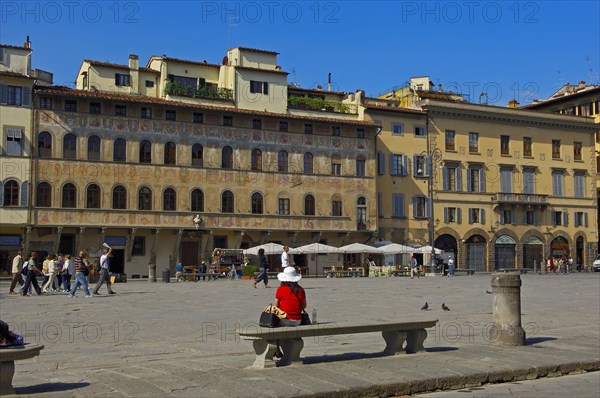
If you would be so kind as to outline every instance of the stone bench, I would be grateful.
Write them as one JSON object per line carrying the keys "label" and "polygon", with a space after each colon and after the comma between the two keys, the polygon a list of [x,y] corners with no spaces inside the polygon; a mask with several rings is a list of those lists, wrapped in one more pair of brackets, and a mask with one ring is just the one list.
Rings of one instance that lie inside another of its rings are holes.
{"label": "stone bench", "polygon": [[511,272],[518,272],[521,274],[527,274],[527,268],[501,268],[496,271],[498,272],[502,272],[506,273]]}
{"label": "stone bench", "polygon": [[468,275],[474,275],[476,269],[468,268],[457,268],[456,267],[455,272],[463,272],[467,274]]}
{"label": "stone bench", "polygon": [[[344,324],[328,323],[292,327],[266,328],[258,326],[237,332],[242,340],[252,340],[256,358],[252,367],[262,368],[301,363],[300,354],[304,346],[303,337],[318,337],[336,335],[381,332],[386,345],[383,351],[385,355],[394,355],[401,352],[414,353],[425,350],[423,344],[427,336],[426,328],[434,327],[438,320],[429,320],[425,321],[399,322],[360,324]],[[272,359],[275,353],[278,341],[284,356],[276,363]]]}
{"label": "stone bench", "polygon": [[24,344],[26,345],[21,345],[5,347],[0,348],[0,396],[5,395],[14,394],[15,391],[12,385],[12,382],[15,370],[15,361],[19,360],[32,358],[39,355],[44,346],[39,344]]}
{"label": "stone bench", "polygon": [[184,281],[188,280],[191,281],[191,279],[186,279],[189,278],[193,278],[193,281],[197,282],[202,277],[208,277],[209,279],[213,278],[215,279],[221,275],[217,273],[181,273],[178,278],[178,280]]}
{"label": "stone bench", "polygon": [[324,271],[324,273],[325,277],[329,278],[336,277],[356,277],[361,276],[361,271],[357,270],[327,270],[329,271]]}

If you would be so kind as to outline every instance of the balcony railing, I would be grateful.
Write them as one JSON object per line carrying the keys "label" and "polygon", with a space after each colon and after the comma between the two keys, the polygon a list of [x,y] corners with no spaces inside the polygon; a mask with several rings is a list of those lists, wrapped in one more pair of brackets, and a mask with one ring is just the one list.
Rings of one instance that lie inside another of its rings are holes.
{"label": "balcony railing", "polygon": [[548,205],[548,195],[529,194],[515,193],[498,193],[492,199],[493,203],[514,204],[542,205]]}
{"label": "balcony railing", "polygon": [[231,89],[222,88],[210,86],[204,86],[196,88],[182,85],[174,82],[168,82],[165,87],[165,94],[167,95],[182,96],[196,98],[201,98],[221,100],[233,100],[233,93]]}

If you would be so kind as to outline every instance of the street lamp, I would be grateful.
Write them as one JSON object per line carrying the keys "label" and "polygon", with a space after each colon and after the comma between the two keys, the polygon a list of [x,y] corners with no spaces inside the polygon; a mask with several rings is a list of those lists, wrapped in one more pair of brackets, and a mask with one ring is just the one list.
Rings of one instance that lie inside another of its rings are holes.
{"label": "street lamp", "polygon": [[442,157],[442,151],[438,148],[432,149],[428,147],[429,151],[425,151],[420,154],[420,158],[423,160],[422,165],[425,169],[425,174],[427,175],[428,191],[427,195],[429,200],[428,224],[429,242],[431,248],[430,267],[430,273],[435,276],[437,269],[437,265],[435,253],[435,243],[434,230],[435,226],[434,217],[434,200],[433,189],[435,173],[436,173],[435,167],[436,163],[440,161]]}

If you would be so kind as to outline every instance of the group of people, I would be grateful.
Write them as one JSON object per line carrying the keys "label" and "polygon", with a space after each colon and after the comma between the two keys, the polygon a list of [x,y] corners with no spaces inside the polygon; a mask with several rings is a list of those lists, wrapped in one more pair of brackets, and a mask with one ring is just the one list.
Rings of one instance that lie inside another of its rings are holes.
{"label": "group of people", "polygon": [[[24,256],[23,251],[19,250],[13,259],[12,266],[12,279],[9,294],[14,295],[30,296],[33,289],[39,296],[51,292],[57,292],[68,293],[70,298],[75,298],[76,291],[81,286],[86,297],[92,297],[88,283],[88,276],[95,266],[90,260],[89,256],[85,251],[81,251],[73,259],[71,255],[53,254],[48,254],[42,262],[38,257],[38,252],[32,251],[29,256]],[[109,265],[112,248],[104,243],[104,251],[100,258],[98,267],[99,279],[92,294],[100,294],[99,290],[103,283],[107,285],[108,294],[115,294],[111,287],[109,271]],[[43,276],[42,286],[40,287],[37,277],[39,275]],[[22,287],[15,292],[18,283]],[[70,282],[74,276],[74,284]]]}
{"label": "group of people", "polygon": [[[411,255],[409,261],[410,275],[410,279],[414,279],[415,274],[419,279],[420,275],[420,267],[414,255]],[[447,261],[448,271],[446,275],[449,277],[455,277],[455,266],[453,256],[449,256]],[[445,269],[443,261],[437,261],[442,258],[441,257],[435,259],[437,265],[442,267],[441,270],[444,271]]]}
{"label": "group of people", "polygon": [[[562,273],[564,274],[573,272],[573,259],[570,255],[569,257],[562,257],[558,258],[552,257],[546,257],[545,260],[547,271],[553,273]],[[579,272],[581,269],[579,265],[578,264],[577,269]]]}

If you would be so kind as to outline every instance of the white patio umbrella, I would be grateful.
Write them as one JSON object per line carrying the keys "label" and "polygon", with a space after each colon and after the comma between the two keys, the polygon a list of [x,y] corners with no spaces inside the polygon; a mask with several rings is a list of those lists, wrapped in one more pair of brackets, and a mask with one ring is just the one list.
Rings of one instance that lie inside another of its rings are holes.
{"label": "white patio umbrella", "polygon": [[[414,253],[418,253],[429,254],[432,252],[432,248],[430,245],[426,245],[421,247],[415,248],[411,251]],[[442,252],[442,250],[437,248],[435,248],[435,253],[437,254],[441,254]]]}
{"label": "white patio umbrella", "polygon": [[380,250],[382,250],[383,254],[398,254],[413,253],[415,249],[411,247],[405,245],[394,243],[392,243],[387,245],[379,247]]}
{"label": "white patio umbrella", "polygon": [[281,254],[283,250],[283,245],[282,245],[275,243],[270,242],[262,245],[256,246],[245,250],[242,252],[246,255],[253,255],[257,256],[258,252],[261,248],[265,250],[265,255]]}
{"label": "white patio umbrella", "polygon": [[382,248],[375,248],[375,247],[359,243],[351,243],[353,244],[346,245],[339,248],[339,252],[346,253],[358,253],[379,254],[383,254]]}
{"label": "white patio umbrella", "polygon": [[322,254],[339,253],[339,249],[332,246],[319,243],[313,243],[295,248],[290,248],[289,253],[292,254]]}

